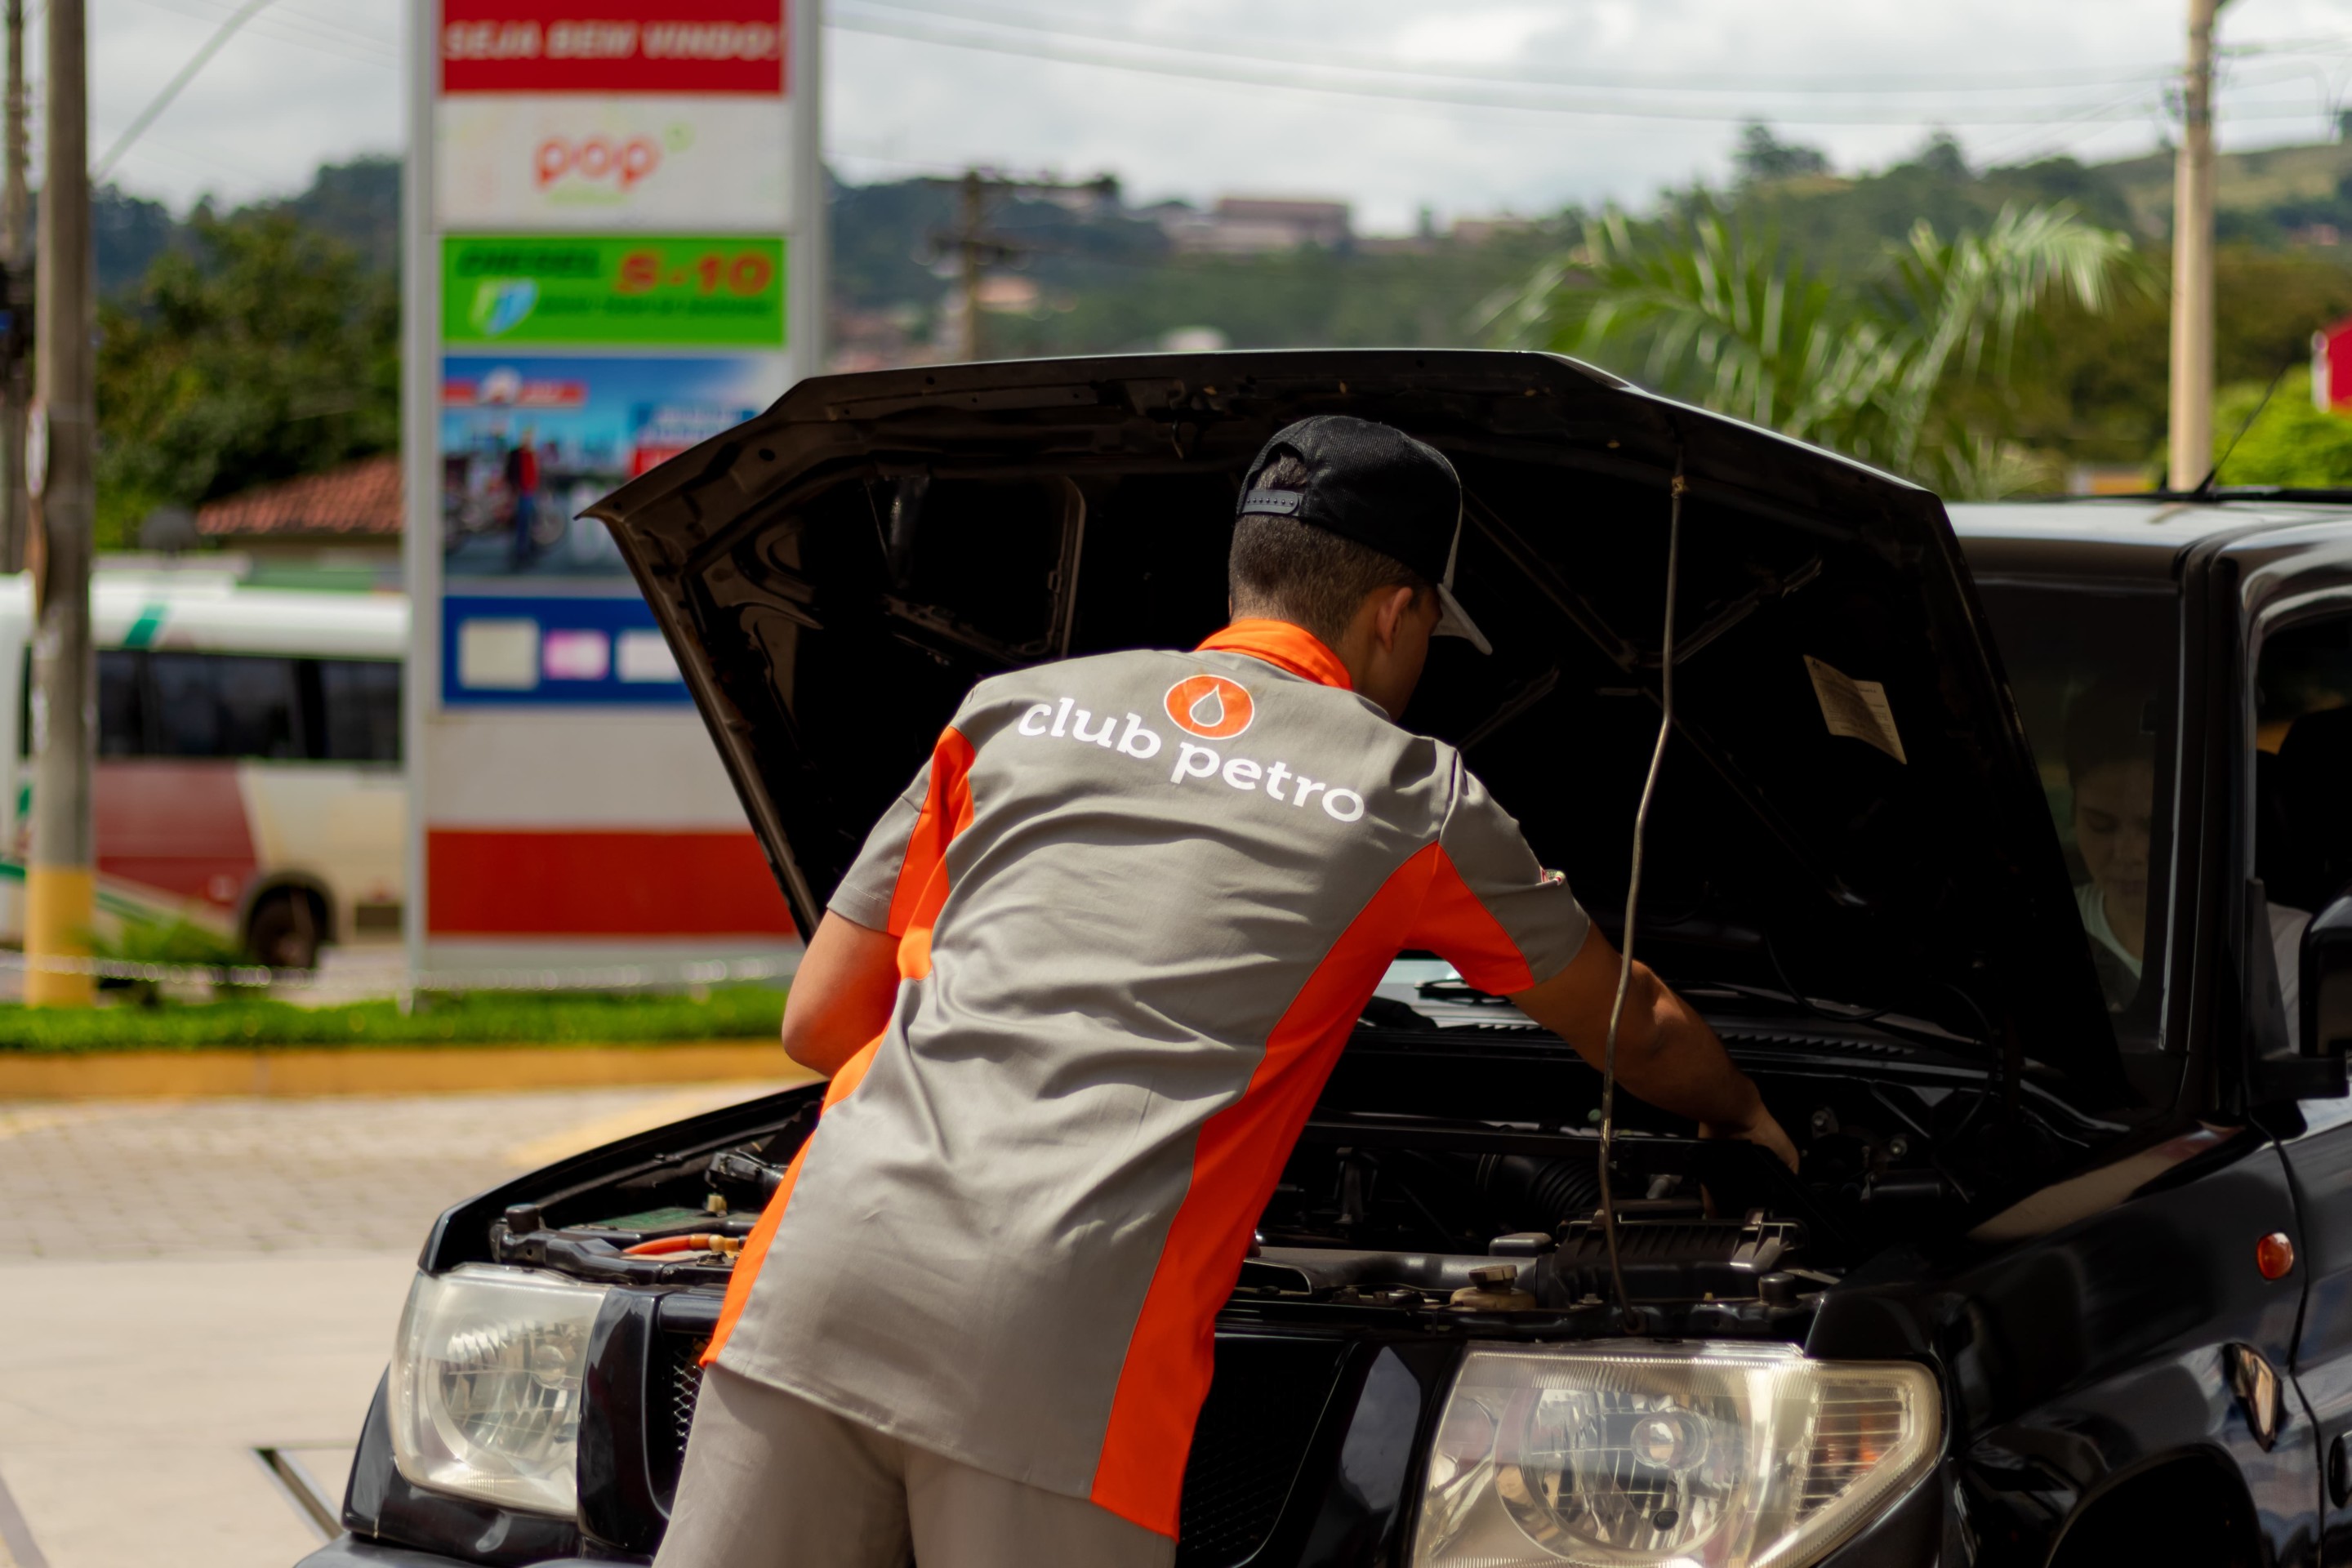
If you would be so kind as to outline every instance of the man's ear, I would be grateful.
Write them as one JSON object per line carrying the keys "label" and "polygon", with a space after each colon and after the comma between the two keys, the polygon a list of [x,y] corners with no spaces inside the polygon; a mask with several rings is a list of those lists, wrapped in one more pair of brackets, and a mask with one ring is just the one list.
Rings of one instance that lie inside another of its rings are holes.
{"label": "man's ear", "polygon": [[1410,586],[1400,586],[1382,591],[1375,600],[1374,635],[1377,644],[1383,649],[1393,648],[1399,626],[1416,598],[1416,591]]}

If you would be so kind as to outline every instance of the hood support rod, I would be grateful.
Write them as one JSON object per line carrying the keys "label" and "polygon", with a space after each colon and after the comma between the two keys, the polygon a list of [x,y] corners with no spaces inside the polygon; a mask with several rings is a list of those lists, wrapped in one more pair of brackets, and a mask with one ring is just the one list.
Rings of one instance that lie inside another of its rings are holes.
{"label": "hood support rod", "polygon": [[1622,1268],[1619,1228],[1612,1184],[1617,1046],[1633,961],[1645,832],[1664,761],[1674,729],[1674,700],[1675,612],[1683,500],[1686,487],[1679,456],[1671,490],[1661,655],[1660,723],[1633,826],[1619,975],[1609,1019],[1603,1058],[1599,1177],[1602,1224],[1612,1279],[1620,1315],[1628,1332],[1640,1332],[1643,1321],[1632,1302]]}

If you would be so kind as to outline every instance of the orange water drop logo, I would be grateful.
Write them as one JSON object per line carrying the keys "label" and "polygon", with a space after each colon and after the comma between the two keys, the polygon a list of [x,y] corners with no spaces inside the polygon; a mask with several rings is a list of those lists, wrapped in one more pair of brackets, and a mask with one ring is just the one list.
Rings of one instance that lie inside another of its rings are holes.
{"label": "orange water drop logo", "polygon": [[1253,700],[1247,690],[1231,679],[1213,674],[1197,674],[1179,681],[1169,689],[1163,705],[1170,720],[1181,729],[1203,739],[1223,740],[1237,736],[1247,729],[1255,717]]}

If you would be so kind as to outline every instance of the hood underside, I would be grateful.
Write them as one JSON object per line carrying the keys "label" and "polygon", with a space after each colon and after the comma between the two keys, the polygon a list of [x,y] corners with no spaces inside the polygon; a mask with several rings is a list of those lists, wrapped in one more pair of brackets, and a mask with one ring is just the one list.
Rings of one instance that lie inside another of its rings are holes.
{"label": "hood underside", "polygon": [[1932,494],[1783,437],[1659,399],[1564,358],[1498,352],[1310,351],[1024,362],[876,373],[803,381],[768,412],[635,481],[598,505],[672,643],[803,931],[974,679],[1028,663],[1134,647],[1189,647],[1224,622],[1226,554],[1242,468],[1276,428],[1311,413],[1344,413],[1393,423],[1448,455],[1468,497],[1455,591],[1496,651],[1440,638],[1405,723],[1454,742],[1612,935],[1621,929],[1634,808],[1657,725],[1670,482],[1685,475],[1677,617],[1676,724],[1647,839],[1639,944],[1671,981],[1718,980],[1902,1012],[1980,1040],[1989,1022],[2081,1096],[2112,1098],[2117,1061],[2057,840],[1943,509]]}

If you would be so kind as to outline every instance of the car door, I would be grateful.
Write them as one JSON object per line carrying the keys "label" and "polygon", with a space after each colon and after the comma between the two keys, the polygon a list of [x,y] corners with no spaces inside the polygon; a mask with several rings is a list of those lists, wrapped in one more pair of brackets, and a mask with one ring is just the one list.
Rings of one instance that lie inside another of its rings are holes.
{"label": "car door", "polygon": [[[2352,595],[2324,592],[2284,596],[2294,607],[2259,625],[2254,648],[2250,732],[2243,742],[2253,870],[2243,942],[2254,1041],[2268,1036],[2275,1047],[2294,1041],[2300,936],[2311,914],[2352,882]],[[2322,1560],[2352,1564],[2352,1098],[2303,1098],[2279,1128],[2301,1224],[2294,1268],[2305,1274],[2305,1304],[2291,1372],[2313,1420],[2321,1476]]]}

